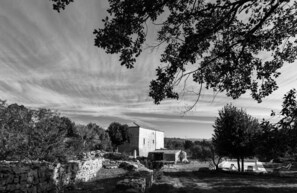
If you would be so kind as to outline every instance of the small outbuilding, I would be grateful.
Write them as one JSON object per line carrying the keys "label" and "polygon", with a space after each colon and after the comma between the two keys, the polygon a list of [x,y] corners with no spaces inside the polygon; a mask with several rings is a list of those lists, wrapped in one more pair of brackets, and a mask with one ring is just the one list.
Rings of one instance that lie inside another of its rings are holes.
{"label": "small outbuilding", "polygon": [[183,161],[187,160],[187,156],[185,151],[177,150],[157,149],[159,150],[152,151],[154,152],[149,152],[148,157],[149,160],[154,161],[159,161],[166,162],[177,163],[178,161],[185,162]]}

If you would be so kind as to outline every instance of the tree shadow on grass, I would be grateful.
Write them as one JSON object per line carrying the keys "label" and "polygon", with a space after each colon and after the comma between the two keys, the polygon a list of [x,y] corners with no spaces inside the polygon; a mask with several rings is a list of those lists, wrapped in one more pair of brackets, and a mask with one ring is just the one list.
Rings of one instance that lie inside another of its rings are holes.
{"label": "tree shadow on grass", "polygon": [[177,172],[175,173],[165,173],[163,178],[158,182],[150,189],[150,193],[189,193],[199,192],[200,193],[215,193],[219,192],[234,193],[249,193],[253,192],[266,193],[283,193],[281,192],[290,193],[297,192],[297,182],[296,178],[284,178],[272,176],[261,176],[251,175],[237,174],[209,172]]}
{"label": "tree shadow on grass", "polygon": [[197,187],[193,188],[186,187],[178,188],[171,186],[173,185],[165,184],[161,184],[157,185],[153,185],[149,191],[149,193],[217,193],[221,192],[230,193],[294,193],[296,192],[296,188],[267,188],[249,187],[245,187],[221,188],[205,189]]}
{"label": "tree shadow on grass", "polygon": [[89,182],[82,182],[75,184],[75,186],[65,190],[65,193],[99,193],[97,192],[104,193],[109,193],[114,192],[115,184],[122,178],[118,177],[120,178],[116,178],[102,179]]}

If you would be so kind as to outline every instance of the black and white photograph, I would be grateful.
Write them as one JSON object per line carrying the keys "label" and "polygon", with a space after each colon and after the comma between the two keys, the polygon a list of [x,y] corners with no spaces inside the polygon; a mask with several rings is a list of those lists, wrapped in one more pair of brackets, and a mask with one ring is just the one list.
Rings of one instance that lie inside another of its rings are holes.
{"label": "black and white photograph", "polygon": [[297,193],[297,0],[0,0],[0,193],[222,193]]}

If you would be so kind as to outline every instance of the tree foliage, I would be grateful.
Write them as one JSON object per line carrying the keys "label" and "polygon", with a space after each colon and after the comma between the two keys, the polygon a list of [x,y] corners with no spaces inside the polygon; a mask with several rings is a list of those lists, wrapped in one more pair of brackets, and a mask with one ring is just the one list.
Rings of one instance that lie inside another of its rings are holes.
{"label": "tree foliage", "polygon": [[213,141],[208,141],[205,140],[201,141],[196,141],[195,145],[191,147],[190,151],[193,159],[197,159],[200,161],[204,161],[204,162],[208,161],[210,163],[210,167],[212,165],[217,171],[219,168],[218,166],[220,162],[221,164],[222,157],[216,153],[215,148],[212,142]]}
{"label": "tree foliage", "polygon": [[59,12],[61,11],[59,10],[64,10],[66,6],[67,5],[75,0],[50,0],[53,1],[53,9]]}
{"label": "tree foliage", "polygon": [[7,105],[6,102],[1,100],[0,109],[0,148],[0,159],[2,160],[8,158],[16,159],[20,158],[24,158],[24,157],[27,152],[27,147],[28,141],[27,134],[32,127],[33,123],[32,119],[33,115],[33,111],[31,111],[23,106],[24,105],[19,105],[15,104]]}
{"label": "tree foliage", "polygon": [[63,141],[68,131],[68,127],[65,123],[66,118],[61,118],[58,114],[47,109],[43,109],[33,110],[25,107],[25,106],[16,104],[6,105],[5,101],[1,101],[0,116],[0,123],[1,127],[0,134],[0,159],[18,160],[25,159],[33,159],[31,160],[41,159],[51,161],[65,157],[67,152]]}
{"label": "tree foliage", "polygon": [[258,135],[256,144],[257,144],[256,150],[256,154],[258,158],[262,161],[268,161],[272,160],[276,161],[280,159],[281,157],[285,157],[287,153],[286,152],[288,151],[288,147],[286,143],[288,141],[287,134],[283,131],[285,130],[280,130],[273,124],[268,121],[263,120],[261,124],[261,133]]}
{"label": "tree foliage", "polygon": [[206,161],[210,160],[211,156],[211,152],[209,147],[204,145],[195,145],[191,147],[190,151],[192,155],[191,158],[193,159],[197,159],[201,161]]}
{"label": "tree foliage", "polygon": [[[259,137],[261,142],[257,151],[259,155],[262,155],[264,160],[273,159],[278,160],[281,158],[292,158],[297,160],[297,102],[296,98],[297,94],[295,89],[291,89],[284,97],[283,100],[282,109],[279,114],[280,120],[274,124],[264,119],[261,125],[262,127],[262,132]],[[276,113],[272,113],[273,117]]]}
{"label": "tree foliage", "polygon": [[[235,99],[250,90],[253,98],[259,102],[278,88],[275,80],[280,74],[279,70],[285,62],[293,63],[296,59],[297,49],[295,37],[297,32],[296,21],[297,2],[293,0],[220,0],[213,1],[195,0],[109,0],[110,7],[107,11],[110,17],[103,18],[104,28],[94,30],[95,40],[95,46],[105,49],[107,53],[120,55],[119,61],[128,68],[133,68],[137,58],[143,50],[146,43],[146,36],[150,34],[148,25],[156,25],[158,30],[156,35],[157,47],[161,46],[163,50],[160,61],[161,65],[156,69],[157,78],[151,81],[149,94],[157,105],[166,98],[179,98],[179,91],[176,86],[186,81],[191,76],[193,81],[202,87],[221,92],[225,91],[227,95]],[[54,8],[58,11],[64,8],[71,0],[52,0],[54,4]]]}
{"label": "tree foliage", "polygon": [[184,149],[191,149],[189,148],[193,147],[194,143],[190,140],[185,140],[184,145]]}
{"label": "tree foliage", "polygon": [[[7,105],[5,101],[0,100],[0,160],[16,160],[31,159],[29,160],[65,161],[68,157],[72,157],[84,151],[101,150],[111,150],[111,141],[107,132],[102,128],[94,123],[90,123],[87,125],[77,125],[68,118],[60,115],[58,113],[48,109],[31,109],[22,105],[14,104]],[[123,131],[127,126],[121,126]],[[124,139],[126,139],[126,134],[123,132]]]}
{"label": "tree foliage", "polygon": [[177,150],[184,150],[185,148],[185,139],[177,138],[164,138],[164,147],[168,149]]}
{"label": "tree foliage", "polygon": [[102,128],[96,124],[94,123],[90,123],[87,125],[77,125],[76,127],[76,131],[79,137],[79,141],[82,145],[84,150],[88,151],[97,150],[110,150],[111,148],[111,141],[109,137],[109,134]]}
{"label": "tree foliage", "polygon": [[108,133],[113,146],[114,146],[115,150],[119,145],[121,145],[126,142],[129,142],[129,136],[128,129],[128,125],[121,125],[120,123],[114,122],[110,124],[107,130]]}
{"label": "tree foliage", "polygon": [[37,160],[37,159],[50,161],[61,160],[66,160],[66,148],[64,142],[64,140],[67,134],[67,127],[63,123],[63,119],[57,115],[53,113],[50,118],[43,118],[34,124],[36,125],[30,129],[28,133],[28,155],[25,157],[32,160]]}
{"label": "tree foliage", "polygon": [[[236,108],[236,107],[229,104],[223,107],[223,109],[219,111],[219,117],[215,121],[213,138],[212,139],[215,148],[218,155],[223,156],[234,158],[240,159],[244,162],[243,159],[247,157],[250,157],[255,155],[256,142],[256,138],[259,131],[260,131],[260,127],[258,121],[254,118],[247,114],[244,110]],[[243,163],[242,165],[242,172],[243,170]],[[238,164],[238,170],[240,167]]]}
{"label": "tree foliage", "polygon": [[284,97],[284,99],[282,107],[280,114],[282,117],[280,121],[278,122],[277,126],[285,132],[288,137],[287,137],[286,141],[289,149],[288,150],[288,154],[290,155],[294,155],[297,160],[297,102],[296,98],[297,94],[295,89],[291,89]]}

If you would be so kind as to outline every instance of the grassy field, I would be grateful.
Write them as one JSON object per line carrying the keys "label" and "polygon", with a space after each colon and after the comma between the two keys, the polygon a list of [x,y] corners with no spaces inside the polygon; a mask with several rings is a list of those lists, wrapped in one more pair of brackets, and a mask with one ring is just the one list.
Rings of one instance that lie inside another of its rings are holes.
{"label": "grassy field", "polygon": [[186,172],[197,171],[201,169],[199,168],[208,168],[209,166],[209,162],[202,162],[194,160],[191,160],[191,162],[187,164],[182,163],[178,163],[173,165],[165,165],[162,169],[162,171],[167,172]]}
{"label": "grassy field", "polygon": [[293,193],[297,192],[297,179],[263,175],[247,175],[230,173],[214,172],[171,172],[167,173],[165,172],[163,176],[159,178],[153,186],[150,191],[152,193],[220,193],[218,192],[232,193]]}
{"label": "grassy field", "polygon": [[[297,193],[297,177],[289,178],[265,175],[253,175],[234,173],[228,173],[209,171],[197,171],[195,172],[165,172],[157,178],[154,184],[148,192],[149,193],[218,193],[222,192],[227,193]],[[65,191],[67,193],[111,193],[116,191],[114,189],[116,182],[123,178],[118,177],[114,178],[102,178],[92,182],[77,184],[74,189]]]}
{"label": "grassy field", "polygon": [[[281,177],[270,175],[265,175],[241,174],[236,172],[232,173],[225,172],[205,171],[198,171],[209,166],[207,162],[199,162],[193,161],[189,164],[178,164],[171,166],[167,166],[162,169],[159,176],[157,178],[153,186],[149,191],[149,193],[218,193],[222,192],[227,193],[297,193],[297,173],[295,172],[295,177]],[[120,169],[101,169],[98,173],[97,181],[77,184],[73,189],[65,191],[67,193],[111,193],[116,191],[114,189],[117,182],[124,177],[127,171]]]}

